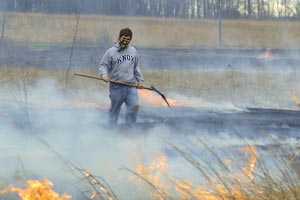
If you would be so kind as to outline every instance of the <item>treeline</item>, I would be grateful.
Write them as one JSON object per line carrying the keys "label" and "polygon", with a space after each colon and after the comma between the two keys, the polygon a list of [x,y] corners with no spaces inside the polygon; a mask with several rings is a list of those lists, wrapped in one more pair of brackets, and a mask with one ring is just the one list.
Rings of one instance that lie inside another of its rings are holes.
{"label": "treeline", "polygon": [[50,13],[69,14],[73,13],[86,14],[121,15],[128,16],[141,16],[164,17],[191,18],[216,18],[220,16],[223,18],[241,18],[264,19],[300,19],[300,0],[1,0],[0,5],[1,11],[26,12],[39,12]]}

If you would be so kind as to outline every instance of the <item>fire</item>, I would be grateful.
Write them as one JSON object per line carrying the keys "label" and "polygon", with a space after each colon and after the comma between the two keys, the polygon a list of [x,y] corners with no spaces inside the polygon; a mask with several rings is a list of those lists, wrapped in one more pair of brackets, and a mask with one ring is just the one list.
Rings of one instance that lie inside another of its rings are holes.
{"label": "fire", "polygon": [[80,169],[74,166],[73,168],[79,171],[85,178],[84,180],[88,181],[88,183],[92,186],[93,190],[94,191],[87,191],[82,194],[87,198],[85,199],[107,199],[109,200],[118,199],[110,188],[106,186],[106,184],[104,180],[104,182],[105,184],[101,183],[97,178],[84,169]]}
{"label": "fire", "polygon": [[[145,90],[139,90],[139,96],[141,100],[141,102],[147,104],[145,105],[154,106],[166,106],[166,102],[157,94],[152,92],[153,91]],[[94,108],[102,110],[108,110],[108,107],[104,105],[102,105],[98,103],[88,102],[84,102],[79,99],[76,99],[74,102],[74,106],[82,108]],[[181,101],[180,101],[173,99],[167,98],[167,100],[171,107],[172,106],[188,106],[188,103]]]}
{"label": "fire", "polygon": [[160,178],[163,174],[163,171],[167,169],[168,167],[167,159],[165,155],[161,154],[156,156],[156,160],[154,162],[150,163],[149,167],[150,171],[155,172],[155,175],[151,177],[155,185],[158,185],[160,182]]}
{"label": "fire", "polygon": [[22,200],[64,200],[71,199],[71,196],[67,194],[60,195],[53,190],[52,189],[53,183],[46,179],[42,179],[41,181],[35,180],[29,180],[25,183],[27,183],[27,188],[24,189],[19,187],[12,186],[12,185],[7,188],[3,190],[0,190],[0,194],[4,194],[8,193],[17,192],[19,196]]}
{"label": "fire", "polygon": [[257,158],[255,148],[254,146],[245,146],[238,149],[243,152],[244,152],[248,159],[246,163],[248,163],[247,164],[243,166],[243,171],[247,176],[250,180],[253,180],[253,173],[255,165]]}
{"label": "fire", "polygon": [[[140,100],[146,104],[153,106],[166,106],[166,104],[162,98],[158,95],[150,91],[146,90],[139,90],[139,97],[142,99]],[[187,106],[188,104],[184,102],[179,101],[174,99],[171,99],[167,98],[168,103],[169,101],[170,106]]]}
{"label": "fire", "polygon": [[[258,193],[263,194],[263,192],[254,184],[253,179],[254,179],[253,172],[257,158],[255,146],[244,146],[237,149],[245,155],[245,161],[241,171],[234,172],[232,168],[232,162],[226,158],[224,163],[228,166],[229,174],[216,173],[216,177],[212,176],[206,183],[201,184],[196,184],[191,181],[173,177],[167,176],[167,180],[163,179],[164,172],[168,169],[167,156],[160,154],[155,157],[153,162],[150,162],[148,165],[143,162],[139,161],[136,167],[137,173],[149,181],[154,188],[158,190],[149,190],[149,193],[152,199],[162,199],[166,198],[184,200],[188,199],[203,200],[210,200],[233,199],[245,200],[250,198],[246,190],[250,185],[253,186]],[[220,183],[220,180],[224,180],[224,184]]]}
{"label": "fire", "polygon": [[76,107],[85,108],[96,108],[101,110],[105,110],[108,109],[104,106],[97,103],[91,103],[83,102],[78,99],[76,99],[74,103]]}
{"label": "fire", "polygon": [[290,95],[292,100],[299,106],[300,106],[300,100],[299,96],[298,96],[296,91],[290,91]]}
{"label": "fire", "polygon": [[[163,173],[168,169],[167,157],[165,155],[161,154],[156,154],[154,160],[148,164],[143,163],[140,159],[138,163],[137,162],[136,171],[136,172],[146,179],[146,180],[150,181],[152,185],[154,188],[158,188],[159,192],[154,192],[150,187],[149,194],[152,198],[153,199],[164,199],[164,195],[161,191],[161,189],[165,190],[169,190],[168,189],[167,185],[163,183],[162,178]],[[135,178],[137,177],[132,177],[131,180],[139,180]],[[141,185],[139,181],[139,186]]]}
{"label": "fire", "polygon": [[272,55],[270,51],[271,51],[271,48],[267,48],[267,50],[265,54],[263,56],[264,59],[268,59],[272,58]]}

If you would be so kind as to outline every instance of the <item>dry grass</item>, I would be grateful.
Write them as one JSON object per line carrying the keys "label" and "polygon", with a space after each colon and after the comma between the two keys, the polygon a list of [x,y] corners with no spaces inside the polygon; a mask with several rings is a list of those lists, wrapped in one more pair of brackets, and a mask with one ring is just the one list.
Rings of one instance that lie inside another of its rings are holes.
{"label": "dry grass", "polygon": [[[285,98],[290,99],[289,94],[289,90],[295,90],[296,83],[300,80],[299,73],[295,72],[288,72],[285,74],[267,71],[259,71],[249,72],[237,69],[233,70],[230,69],[218,72],[208,71],[180,70],[172,70],[142,71],[145,79],[145,85],[152,85],[165,92],[171,91],[184,95],[198,97],[200,96],[204,99],[224,99],[231,100],[232,96],[237,96],[240,98],[252,98],[258,95],[264,95],[269,98],[279,98],[279,94],[283,95]],[[66,85],[66,69],[53,70],[41,69],[34,67],[21,68],[17,67],[6,66],[0,68],[0,81],[2,86],[14,84],[20,82],[20,81],[33,86],[41,79],[48,78],[56,80],[59,88],[66,90],[94,89],[99,88],[106,88],[106,84],[95,80],[72,75],[75,73],[81,73],[94,76],[98,76],[98,69],[77,68],[73,68],[70,73],[68,85]]]}
{"label": "dry grass", "polygon": [[[57,81],[57,87],[63,90],[82,89],[86,88],[88,86],[89,88],[100,87],[105,87],[105,84],[102,84],[98,81],[92,81],[88,79],[82,78],[78,78],[72,75],[74,71],[70,72],[69,82],[66,86],[66,78],[67,74],[65,69],[55,70],[42,69],[34,67],[27,67],[25,68],[9,66],[0,67],[0,82],[2,87],[20,84],[26,84],[29,86],[36,86],[39,80],[44,79],[52,79]],[[76,69],[79,71],[85,72],[85,73],[97,75],[98,72],[96,70]]]}
{"label": "dry grass", "polygon": [[[239,175],[233,174],[231,170],[228,176],[222,176],[217,170],[220,166],[225,172],[228,167],[223,159],[218,157],[213,148],[206,146],[205,142],[199,139],[199,146],[203,145],[218,161],[217,165],[212,166],[210,162],[203,160],[199,157],[194,157],[176,146],[169,143],[181,156],[199,172],[199,179],[203,178],[207,178],[206,182],[210,183],[207,188],[202,185],[173,177],[170,177],[169,184],[170,190],[164,191],[166,189],[154,184],[154,180],[132,171],[134,174],[152,186],[153,190],[152,199],[198,199],[217,200],[222,199],[226,200],[237,199],[251,200],[263,199],[265,200],[298,199],[299,195],[299,160],[297,151],[281,149],[277,148],[274,154],[281,153],[285,158],[278,157],[278,165],[273,167],[279,172],[275,174],[272,168],[265,168],[263,161],[259,161],[260,156],[251,149],[251,156],[258,160],[255,164],[254,179],[250,179],[244,169]],[[147,82],[152,84],[163,90],[174,90],[183,93],[189,93],[192,95],[200,95],[205,98],[211,95],[222,96],[226,95],[230,96],[233,89],[237,92],[250,93],[247,89],[251,88],[257,92],[269,92],[281,90],[281,86],[278,81],[280,74],[261,71],[257,71],[250,73],[237,70],[227,70],[218,72],[178,70],[167,70],[163,71],[144,71],[144,75]],[[58,86],[64,89],[84,89],[98,87],[106,87],[106,85],[98,81],[72,76],[70,79],[69,85],[65,85],[66,74],[65,70],[53,70],[39,69],[34,67],[22,68],[8,66],[0,68],[0,80],[1,86],[14,84],[20,82],[35,86],[38,79],[51,78],[57,80]],[[101,195],[97,188],[101,183],[92,175],[85,170],[79,169],[80,172],[88,175],[86,179],[92,187],[92,194],[99,195],[98,199],[105,199]],[[78,68],[70,73],[79,72],[92,75],[97,76],[98,71],[84,68]],[[235,163],[234,167],[240,169],[244,167],[235,157],[232,157],[231,163]],[[293,80],[299,80],[295,72]],[[248,167],[251,167],[250,163],[246,163]],[[217,178],[214,182],[212,178]],[[48,146],[48,143],[42,142]]]}
{"label": "dry grass", "polygon": [[[80,18],[77,42],[97,44],[100,36],[103,32],[109,33],[113,41],[116,37],[121,27],[131,27],[134,31],[134,37],[133,44],[140,47],[218,47],[218,20],[189,19],[176,19],[172,18],[164,19],[141,17],[100,16],[96,15],[81,15]],[[223,45],[229,47],[252,48],[264,48],[268,47],[275,48],[299,48],[300,40],[300,22],[276,21],[235,20],[223,20]],[[72,42],[76,24],[76,20],[74,15],[52,15],[33,13],[7,13],[7,20],[5,37],[13,41],[35,43],[60,43],[67,44]]]}
{"label": "dry grass", "polygon": [[[284,74],[273,72],[260,71],[248,72],[235,69],[233,70],[228,69],[220,72],[204,71],[175,70],[143,71],[146,83],[153,85],[163,91],[172,91],[189,96],[199,96],[204,99],[229,99],[239,101],[246,99],[254,99],[262,95],[269,100],[279,101],[283,98],[289,99],[288,93],[292,86],[297,86],[300,79],[298,72]],[[104,29],[114,39],[120,28],[127,26],[134,30],[134,45],[142,47],[218,47],[218,22],[214,20],[157,19],[151,18],[113,17],[90,15],[82,15],[80,21],[77,42],[86,43],[96,43]],[[300,196],[299,191],[299,165],[295,162],[291,169],[290,163],[283,163],[282,168],[278,169],[281,174],[274,176],[272,171],[261,166],[257,163],[256,167],[261,167],[254,181],[240,183],[235,177],[228,179],[217,175],[212,167],[210,173],[219,177],[218,181],[219,185],[211,192],[221,199],[296,199]],[[300,22],[292,22],[260,21],[236,20],[224,20],[223,33],[223,45],[230,47],[255,48],[267,47],[276,48],[299,48],[300,40]],[[76,22],[75,16],[69,15],[55,15],[8,13],[5,36],[8,39],[19,42],[24,42],[36,45],[45,43],[49,45],[57,43],[68,44],[72,43]],[[97,69],[76,68],[71,70],[68,85],[66,85],[66,69],[55,70],[39,69],[35,67],[20,68],[12,66],[2,66],[0,70],[0,83],[2,87],[18,84],[26,84],[30,86],[36,86],[39,79],[50,78],[57,80],[57,86],[63,90],[90,89],[97,92],[101,88],[108,88],[102,82],[79,77],[71,76],[75,72],[98,76]],[[198,199],[205,199],[205,195],[200,196],[194,188],[190,187],[189,190],[179,188],[181,180],[173,179],[172,191],[178,190],[183,195],[181,199]],[[201,165],[209,164],[191,157],[185,152],[173,146],[181,155],[201,173],[203,169]],[[168,198],[180,199],[172,192]],[[226,193],[221,193],[220,189],[224,189]],[[161,188],[156,188],[159,192]]]}
{"label": "dry grass", "polygon": [[[247,79],[247,74],[239,71],[232,72],[226,71],[220,73],[208,72],[198,72],[187,70],[161,70],[159,71],[145,71],[143,72],[146,83],[144,84],[150,84],[165,90],[175,90],[179,92],[199,94],[204,91],[217,91],[232,87],[242,87],[248,84],[250,80]],[[3,85],[7,84],[8,85],[26,79],[27,83],[34,85],[39,79],[48,78],[55,79],[62,88],[65,87],[66,72],[65,69],[55,70],[50,70],[33,67],[20,68],[18,67],[7,66],[0,68],[0,80]],[[70,74],[70,82],[67,89],[77,88],[82,89],[87,87],[91,87],[91,85],[99,86],[100,81],[94,81],[91,79],[78,77],[72,75],[77,72],[94,76],[98,76],[98,69],[76,68]]]}
{"label": "dry grass", "polygon": [[[232,199],[247,200],[271,200],[284,199],[289,200],[298,199],[299,195],[299,174],[296,172],[299,170],[299,166],[293,167],[293,162],[297,163],[298,157],[293,155],[297,152],[290,147],[286,149],[278,146],[276,152],[271,153],[274,158],[274,167],[267,167],[265,162],[261,158],[259,154],[256,150],[255,146],[247,145],[238,148],[245,154],[247,159],[244,161],[241,160],[237,161],[235,156],[230,154],[226,154],[230,157],[220,157],[214,148],[210,148],[207,143],[198,138],[199,143],[205,147],[216,159],[217,163],[212,164],[211,161],[202,160],[201,156],[193,156],[174,145],[168,143],[189,163],[199,171],[200,176],[206,180],[206,184],[200,186],[187,184],[187,182],[183,180],[173,180],[174,188],[172,191],[179,191],[181,195],[182,199],[194,199],[217,200],[221,199],[226,200]],[[219,166],[223,171],[218,170]],[[178,197],[173,198],[178,200]],[[277,157],[279,153],[281,156]],[[273,141],[275,145],[277,143]],[[284,154],[285,158],[282,157]],[[176,194],[175,192],[171,194]]]}

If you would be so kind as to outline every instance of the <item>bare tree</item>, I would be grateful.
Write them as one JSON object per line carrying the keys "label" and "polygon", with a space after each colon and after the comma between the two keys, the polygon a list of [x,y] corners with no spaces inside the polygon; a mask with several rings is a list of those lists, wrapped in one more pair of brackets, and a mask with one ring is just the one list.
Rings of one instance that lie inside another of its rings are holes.
{"label": "bare tree", "polygon": [[295,8],[295,13],[296,11],[295,15],[296,13],[296,18],[298,18],[299,20],[300,16],[300,1],[298,0],[297,0]]}
{"label": "bare tree", "polygon": [[[142,16],[165,17],[192,18],[218,18],[218,0],[108,0],[88,0],[84,1],[80,0],[0,0],[0,1],[6,3],[8,8],[7,11],[22,12],[41,12],[65,14],[84,13],[89,14],[91,13],[109,15]],[[299,0],[224,0],[223,11],[223,18],[239,18],[241,12],[245,18],[251,18],[255,17],[258,19],[279,18],[289,18],[300,19],[300,5]],[[0,5],[0,11],[4,7]]]}
{"label": "bare tree", "polygon": [[201,11],[201,7],[202,5],[201,0],[196,0],[197,2],[197,18],[200,18],[202,15]]}
{"label": "bare tree", "polygon": [[283,12],[281,4],[281,2],[278,2],[281,0],[276,0],[276,5],[278,16],[278,18],[281,18],[282,16],[282,12]]}
{"label": "bare tree", "polygon": [[223,5],[222,0],[218,0],[218,13],[219,17],[218,15],[219,21],[219,47],[223,46],[222,45],[222,11]]}
{"label": "bare tree", "polygon": [[247,5],[248,17],[252,17],[252,7],[251,0],[247,0],[248,4]]}
{"label": "bare tree", "polygon": [[3,11],[2,20],[2,24],[1,28],[2,26],[1,33],[1,40],[4,40],[5,29],[6,19],[6,11]]}
{"label": "bare tree", "polygon": [[288,11],[288,5],[289,1],[287,0],[282,0],[282,5],[284,9],[284,17],[286,20],[288,13],[287,15]]}

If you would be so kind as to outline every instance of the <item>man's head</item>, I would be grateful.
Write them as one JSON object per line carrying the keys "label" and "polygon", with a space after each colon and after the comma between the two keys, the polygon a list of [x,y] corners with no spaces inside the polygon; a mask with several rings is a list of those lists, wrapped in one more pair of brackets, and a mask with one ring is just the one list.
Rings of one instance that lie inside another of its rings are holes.
{"label": "man's head", "polygon": [[132,31],[128,28],[123,28],[125,29],[121,29],[119,34],[119,38],[121,38],[123,36],[129,37],[131,40],[132,36]]}
{"label": "man's head", "polygon": [[129,44],[132,38],[132,32],[129,28],[125,28],[121,30],[119,34],[119,38],[120,50],[124,49],[124,48],[128,47]]}

